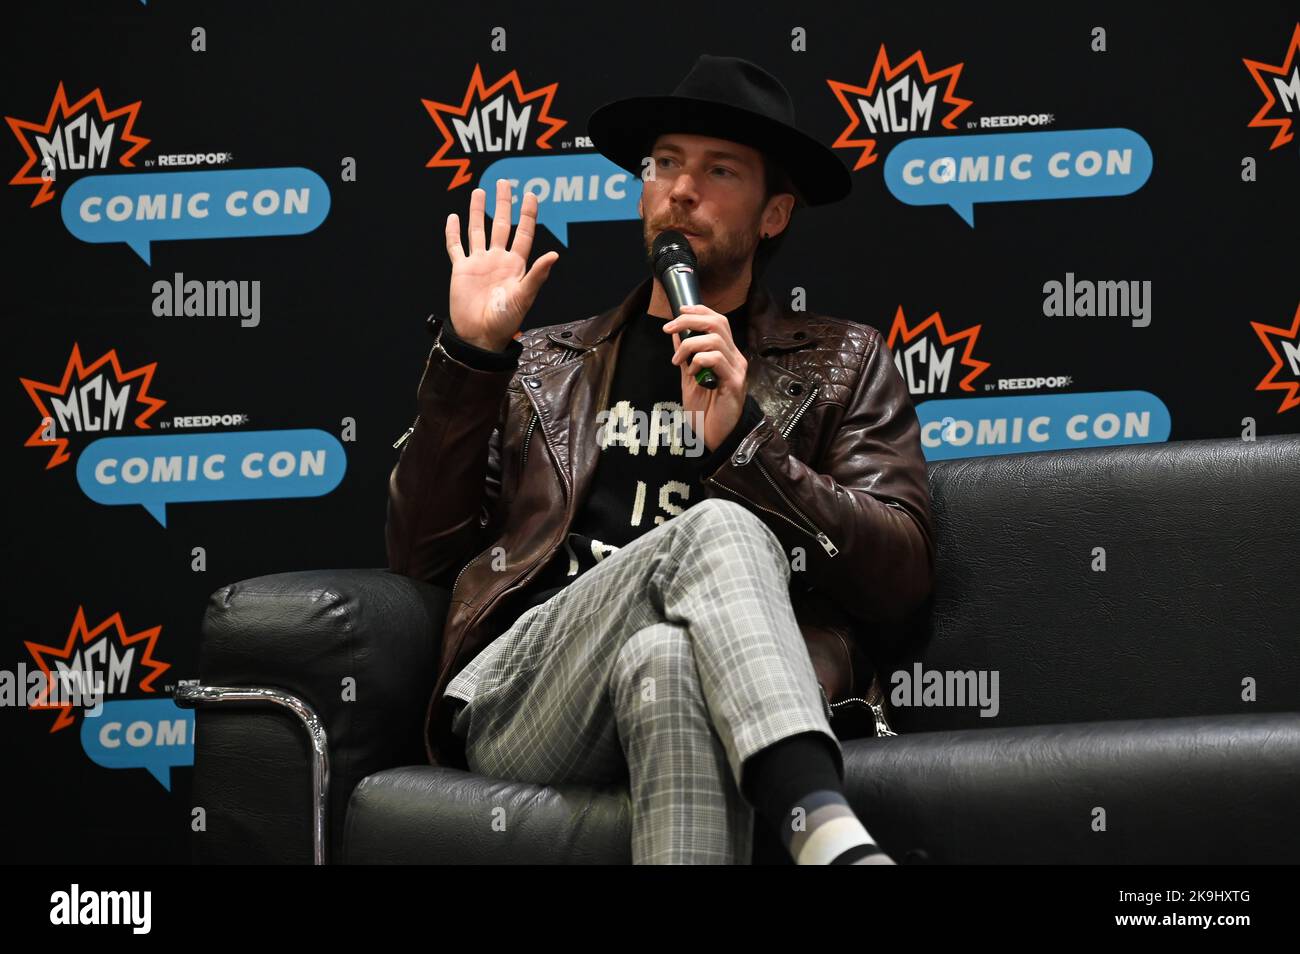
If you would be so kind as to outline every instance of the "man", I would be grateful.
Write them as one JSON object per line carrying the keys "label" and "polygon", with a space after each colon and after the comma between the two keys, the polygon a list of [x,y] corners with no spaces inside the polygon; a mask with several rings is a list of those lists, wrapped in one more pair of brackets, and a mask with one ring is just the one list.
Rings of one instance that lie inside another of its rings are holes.
{"label": "man", "polygon": [[[431,759],[497,777],[551,784],[627,782],[631,799],[633,863],[750,862],[755,811],[773,828],[796,863],[892,864],[844,798],[842,750],[830,723],[832,699],[865,691],[863,657],[887,651],[893,628],[925,599],[931,587],[933,552],[929,497],[915,411],[880,334],[862,324],[785,310],[754,279],[799,204],[826,204],[849,194],[850,177],[833,153],[795,127],[790,96],[776,79],[748,61],[704,55],[671,96],[625,99],[597,109],[587,127],[598,149],[629,171],[654,163],[638,204],[647,251],[663,229],[682,230],[696,254],[702,304],[675,318],[659,281],[647,280],[617,307],[591,318],[518,332],[559,254],[551,251],[526,268],[536,222],[537,196],[525,193],[512,246],[510,183],[498,181],[490,243],[484,231],[485,190],[471,194],[467,255],[456,214],[447,217],[451,320],[442,322],[419,390],[420,414],[392,474],[387,536],[390,569],[453,587],[439,673],[426,727]],[[715,389],[696,382],[702,367],[714,371]]]}

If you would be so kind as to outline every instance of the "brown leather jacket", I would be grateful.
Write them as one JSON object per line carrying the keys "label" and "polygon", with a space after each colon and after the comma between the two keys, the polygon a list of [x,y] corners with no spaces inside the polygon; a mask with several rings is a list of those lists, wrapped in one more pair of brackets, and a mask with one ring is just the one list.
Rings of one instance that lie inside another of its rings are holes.
{"label": "brown leather jacket", "polygon": [[[785,308],[756,281],[748,299],[748,388],[766,415],[704,483],[705,494],[743,503],[764,520],[793,556],[802,547],[807,568],[792,574],[791,599],[820,682],[830,705],[880,689],[872,666],[895,642],[903,621],[931,591],[934,553],[929,491],[915,408],[879,331],[865,325]],[[564,540],[590,484],[598,457],[596,418],[609,393],[621,327],[647,310],[653,279],[646,278],[620,305],[590,318],[524,331],[517,370],[483,371],[453,360],[436,339],[418,389],[419,414],[390,477],[386,541],[390,571],[452,587],[436,685],[426,716],[425,737],[430,762],[465,767],[460,742],[450,732],[451,712],[442,694],[453,677],[502,631],[490,617],[506,596],[520,590],[542,569]],[[507,563],[503,571],[492,567],[495,547]]]}

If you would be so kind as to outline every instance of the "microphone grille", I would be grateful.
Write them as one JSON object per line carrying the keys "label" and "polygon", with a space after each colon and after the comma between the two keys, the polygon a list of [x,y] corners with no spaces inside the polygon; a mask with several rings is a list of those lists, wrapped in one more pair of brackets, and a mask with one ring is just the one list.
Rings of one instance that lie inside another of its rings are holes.
{"label": "microphone grille", "polygon": [[685,236],[679,230],[669,229],[660,233],[654,241],[652,249],[653,266],[656,277],[661,279],[668,268],[675,265],[686,265],[694,269],[697,264],[694,252]]}

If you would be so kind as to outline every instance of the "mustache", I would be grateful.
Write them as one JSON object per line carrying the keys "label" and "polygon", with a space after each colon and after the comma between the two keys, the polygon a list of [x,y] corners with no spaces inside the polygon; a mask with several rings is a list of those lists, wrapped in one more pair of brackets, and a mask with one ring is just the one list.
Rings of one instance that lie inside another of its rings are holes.
{"label": "mustache", "polygon": [[660,231],[671,229],[675,229],[684,232],[691,232],[700,235],[706,234],[704,229],[688,224],[669,223],[661,227]]}

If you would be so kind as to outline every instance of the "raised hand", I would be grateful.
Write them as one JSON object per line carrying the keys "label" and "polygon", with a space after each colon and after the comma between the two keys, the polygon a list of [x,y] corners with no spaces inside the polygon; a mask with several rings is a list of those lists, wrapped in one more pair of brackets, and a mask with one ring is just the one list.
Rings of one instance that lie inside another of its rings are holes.
{"label": "raised hand", "polygon": [[539,257],[528,270],[527,263],[536,226],[537,199],[535,193],[525,192],[513,246],[507,248],[511,226],[512,206],[511,184],[508,180],[498,179],[490,246],[485,242],[484,217],[486,194],[483,188],[475,188],[471,195],[469,218],[470,252],[466,254],[462,245],[459,219],[455,213],[449,214],[446,224],[446,247],[452,263],[450,287],[449,316],[456,333],[471,344],[492,350],[503,351],[518,330],[559,255],[553,251]]}

